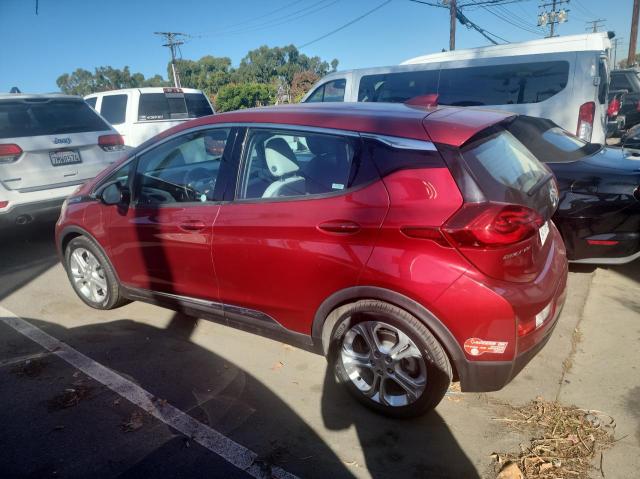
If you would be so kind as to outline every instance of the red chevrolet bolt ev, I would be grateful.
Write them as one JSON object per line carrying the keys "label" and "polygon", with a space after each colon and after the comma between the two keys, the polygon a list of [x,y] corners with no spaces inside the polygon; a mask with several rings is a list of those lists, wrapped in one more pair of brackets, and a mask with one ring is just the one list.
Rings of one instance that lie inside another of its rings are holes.
{"label": "red chevrolet bolt ev", "polygon": [[463,391],[493,391],[505,386],[547,342],[564,303],[567,273],[564,245],[551,219],[559,197],[553,175],[503,126],[515,118],[509,113],[471,109],[372,104],[322,104],[263,108],[209,116],[180,125],[143,144],[66,200],[57,228],[57,244],[71,283],[78,296],[93,309],[113,309],[133,300],[146,301],[304,345],[325,354],[340,381],[356,398],[375,410],[393,416],[416,416],[437,405],[453,380],[459,380]]}

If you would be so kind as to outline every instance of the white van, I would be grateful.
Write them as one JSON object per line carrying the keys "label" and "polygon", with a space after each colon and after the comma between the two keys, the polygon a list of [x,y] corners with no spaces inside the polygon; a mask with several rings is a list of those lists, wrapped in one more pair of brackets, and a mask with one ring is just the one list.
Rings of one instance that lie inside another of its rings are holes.
{"label": "white van", "polygon": [[159,133],[182,122],[195,118],[213,114],[214,110],[207,96],[200,90],[185,88],[171,88],[150,87],[115,90],[91,94],[85,97],[85,101],[104,117],[123,136],[126,145],[135,147]]}
{"label": "white van", "polygon": [[450,51],[417,57],[396,66],[362,69],[332,73],[324,78],[303,98],[303,102],[359,101],[382,102],[404,102],[411,98],[427,94],[438,94],[438,105],[483,106],[550,119],[560,126],[587,141],[601,143],[605,142],[607,99],[609,75],[608,61],[611,33],[595,33],[551,38],[471,49]]}

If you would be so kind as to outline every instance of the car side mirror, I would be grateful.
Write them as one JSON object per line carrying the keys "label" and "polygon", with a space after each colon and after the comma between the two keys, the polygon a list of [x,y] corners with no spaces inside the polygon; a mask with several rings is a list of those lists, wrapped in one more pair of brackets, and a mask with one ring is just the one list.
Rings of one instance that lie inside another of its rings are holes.
{"label": "car side mirror", "polygon": [[103,204],[108,205],[115,205],[128,203],[130,196],[128,189],[120,184],[119,182],[115,182],[108,185],[99,193],[99,197]]}

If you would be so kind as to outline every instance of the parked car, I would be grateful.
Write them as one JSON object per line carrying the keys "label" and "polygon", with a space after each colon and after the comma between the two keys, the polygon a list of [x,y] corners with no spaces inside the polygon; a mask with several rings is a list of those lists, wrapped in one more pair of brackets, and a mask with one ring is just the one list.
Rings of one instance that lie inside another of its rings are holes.
{"label": "parked car", "polygon": [[79,97],[57,94],[45,95],[5,94],[0,96],[0,226],[4,228],[17,224],[25,224],[37,220],[58,217],[63,200],[81,184],[94,177],[107,166],[119,159],[124,148],[121,136]]}
{"label": "parked car", "polygon": [[550,119],[565,129],[574,132],[585,141],[605,143],[608,78],[608,52],[611,47],[610,38],[613,34],[597,33],[558,37],[486,47],[445,52],[413,58],[398,66],[361,69],[332,73],[325,77],[303,98],[302,102],[405,102],[411,98],[428,94],[438,94],[440,104],[459,106],[484,106]]}
{"label": "parked car", "polygon": [[149,87],[145,88],[122,89],[96,93],[86,96],[85,100],[123,135],[126,145],[135,147],[159,133],[185,121],[196,118],[213,114],[214,110],[208,98],[202,91],[188,88],[159,88]]}
{"label": "parked car", "polygon": [[192,314],[281,337],[325,353],[345,387],[369,408],[394,416],[414,416],[438,405],[454,377],[460,380],[462,391],[494,391],[506,385],[545,344],[555,325],[566,295],[567,267],[565,249],[558,231],[550,220],[557,206],[557,187],[552,175],[502,124],[510,114],[472,109],[411,107],[404,105],[292,105],[220,114],[185,123],[160,135],[69,197],[56,228],[58,249],[74,290],[85,303],[96,309],[112,309],[134,299],[173,307]]}
{"label": "parked car", "polygon": [[630,262],[640,257],[640,159],[624,149],[586,143],[547,120],[519,116],[508,126],[508,130],[553,171],[561,188],[559,206],[553,219],[562,234],[570,261],[585,263],[608,264],[621,264]]}
{"label": "parked car", "polygon": [[622,106],[626,99],[627,94],[626,90],[618,90],[614,91],[610,91],[608,95],[607,122],[607,132],[606,134],[607,138],[618,137],[623,136],[626,128],[625,115],[621,113]]}
{"label": "parked car", "polygon": [[640,84],[639,71],[636,69],[620,69],[611,71],[610,89],[613,91],[619,91],[625,93],[624,100],[621,104],[620,111],[620,115],[624,117],[625,122],[624,129],[630,128],[640,123]]}

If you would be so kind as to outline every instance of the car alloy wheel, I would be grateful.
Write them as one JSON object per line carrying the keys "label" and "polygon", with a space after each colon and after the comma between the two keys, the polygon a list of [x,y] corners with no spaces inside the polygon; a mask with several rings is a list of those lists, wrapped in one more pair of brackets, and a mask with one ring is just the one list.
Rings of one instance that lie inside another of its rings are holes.
{"label": "car alloy wheel", "polygon": [[348,377],[355,387],[365,396],[375,402],[385,406],[398,407],[410,405],[421,397],[427,384],[427,367],[423,356],[416,344],[403,332],[390,324],[379,321],[363,321],[352,326],[344,335],[340,352],[340,359]]}
{"label": "car alloy wheel", "polygon": [[69,262],[71,274],[73,281],[77,291],[88,300],[95,303],[105,303],[108,299],[109,289],[104,269],[97,259],[91,252],[84,248],[77,248],[72,252]]}

